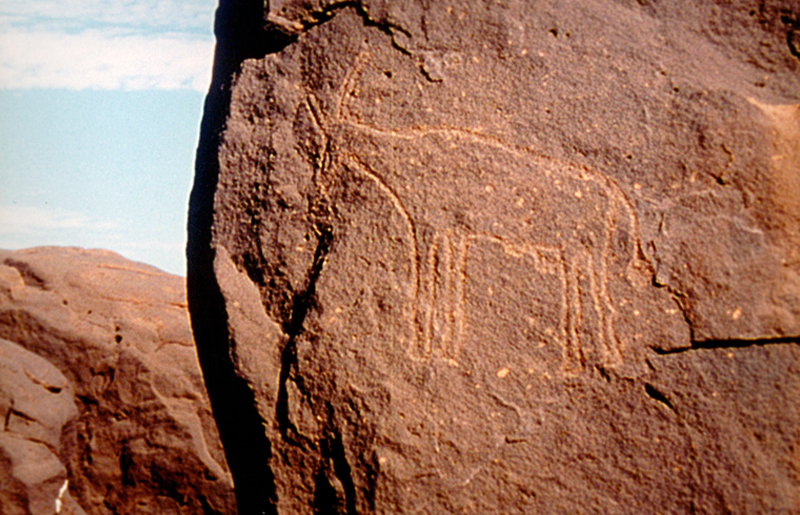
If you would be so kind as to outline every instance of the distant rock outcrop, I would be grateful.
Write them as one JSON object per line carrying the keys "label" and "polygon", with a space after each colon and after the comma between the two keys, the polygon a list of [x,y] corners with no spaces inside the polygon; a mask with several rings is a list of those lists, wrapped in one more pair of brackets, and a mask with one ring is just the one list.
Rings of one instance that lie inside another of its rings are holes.
{"label": "distant rock outcrop", "polygon": [[188,297],[199,356],[244,514],[381,513],[702,514],[800,512],[800,6],[797,1],[647,0],[274,0],[222,0],[218,11],[216,69],[206,105],[189,221]]}
{"label": "distant rock outcrop", "polygon": [[234,514],[236,510],[231,481],[197,363],[187,316],[183,279],[126,259],[112,252],[53,247],[0,252],[0,335],[1,365],[0,406],[6,423],[0,437],[0,459],[4,473],[0,513],[52,513],[57,498],[63,513],[112,514]]}
{"label": "distant rock outcrop", "polygon": [[78,414],[71,385],[67,379],[48,361],[7,340],[0,339],[0,413],[4,422],[3,430],[0,434],[0,514],[16,514],[49,515],[53,513],[76,514],[84,513],[75,503],[68,491],[68,479],[62,456],[69,456],[70,449],[64,449],[64,443],[71,443],[73,435],[70,431]]}

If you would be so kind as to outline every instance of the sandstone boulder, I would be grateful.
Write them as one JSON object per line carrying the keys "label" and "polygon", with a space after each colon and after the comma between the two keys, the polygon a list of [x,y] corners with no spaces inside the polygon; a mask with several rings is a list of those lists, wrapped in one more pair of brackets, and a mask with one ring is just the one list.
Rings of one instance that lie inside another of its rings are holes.
{"label": "sandstone boulder", "polygon": [[798,458],[800,369],[800,57],[797,47],[800,13],[795,2],[503,1],[272,1],[222,0],[217,16],[217,51],[214,78],[206,105],[189,220],[189,300],[198,352],[244,513],[796,513],[800,508]]}
{"label": "sandstone boulder", "polygon": [[67,490],[68,480],[62,457],[69,454],[72,439],[71,428],[78,414],[71,386],[65,377],[51,364],[44,359],[7,340],[0,339],[0,415],[4,421],[0,439],[0,514],[50,515],[54,513],[77,514],[85,513],[75,504]]}
{"label": "sandstone boulder", "polygon": [[[56,493],[68,477],[68,493],[88,514],[135,513],[211,514],[236,512],[231,482],[197,362],[188,321],[183,279],[146,265],[131,262],[112,252],[64,248],[40,248],[0,253],[0,336],[49,361],[61,372],[48,372],[61,379],[31,380],[48,388],[74,391],[77,407],[69,444],[60,456],[62,465],[52,462]],[[37,401],[36,416],[29,414],[19,420],[38,420],[39,414],[47,423],[24,422],[48,451],[53,449],[65,411],[54,411],[45,401]],[[37,455],[45,452],[40,446],[29,451],[19,448],[7,458],[24,467],[39,467]],[[4,366],[19,371],[6,379],[18,388],[26,375],[4,358]],[[6,426],[15,421],[18,408],[12,407]]]}

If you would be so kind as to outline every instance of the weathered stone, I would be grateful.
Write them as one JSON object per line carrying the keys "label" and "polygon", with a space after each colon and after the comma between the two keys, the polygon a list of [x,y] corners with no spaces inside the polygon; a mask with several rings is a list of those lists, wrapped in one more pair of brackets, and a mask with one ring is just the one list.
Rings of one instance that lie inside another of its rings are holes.
{"label": "weathered stone", "polygon": [[794,2],[573,2],[277,1],[222,1],[217,16],[217,61],[206,107],[190,211],[189,296],[196,342],[243,513],[446,513],[795,513],[800,507],[797,455],[800,335],[800,61],[796,45],[800,14]]}
{"label": "weathered stone", "polygon": [[44,359],[7,340],[0,339],[0,416],[4,422],[0,437],[0,514],[51,515],[55,513],[82,514],[67,490],[67,474],[62,459],[69,451],[64,444],[72,441],[71,425],[78,415],[71,386],[65,377],[51,364]]}
{"label": "weathered stone", "polygon": [[[39,248],[10,252],[0,250],[0,337],[13,341],[53,364],[66,376],[75,392],[79,415],[73,426],[70,451],[61,456],[66,469],[55,488],[60,488],[68,473],[69,493],[88,514],[130,513],[185,514],[236,513],[232,486],[197,362],[186,312],[184,280],[149,266],[135,263],[111,252],[61,248]],[[37,425],[27,424],[37,435],[35,439],[52,447],[53,435]],[[20,453],[10,455],[21,466],[36,467]],[[37,404],[44,413],[57,414],[43,404]]]}

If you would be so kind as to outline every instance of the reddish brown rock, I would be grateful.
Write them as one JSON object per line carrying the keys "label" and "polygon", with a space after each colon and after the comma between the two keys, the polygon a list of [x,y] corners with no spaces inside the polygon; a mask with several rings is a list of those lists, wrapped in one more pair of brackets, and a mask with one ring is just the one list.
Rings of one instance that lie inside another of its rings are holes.
{"label": "reddish brown rock", "polygon": [[63,463],[70,450],[69,445],[73,439],[72,424],[78,415],[71,386],[65,377],[51,364],[44,359],[7,340],[0,339],[0,416],[4,422],[0,437],[0,514],[50,515],[54,513],[83,514],[67,490],[67,471]]}
{"label": "reddish brown rock", "polygon": [[237,488],[239,507],[247,513],[796,513],[800,508],[797,450],[800,427],[800,206],[794,193],[800,184],[800,59],[796,45],[800,16],[796,2],[637,2],[621,0],[468,2],[287,0],[267,3],[230,0],[219,5],[215,75],[205,113],[189,220],[189,299],[199,355]]}
{"label": "reddish brown rock", "polygon": [[[55,365],[74,388],[79,415],[74,424],[71,451],[62,457],[69,480],[69,493],[88,514],[130,513],[185,514],[236,513],[231,483],[197,363],[188,323],[183,279],[146,265],[131,262],[112,252],[64,248],[38,248],[11,252],[0,250],[0,337],[10,340]],[[15,454],[10,457],[29,467],[26,457]]]}

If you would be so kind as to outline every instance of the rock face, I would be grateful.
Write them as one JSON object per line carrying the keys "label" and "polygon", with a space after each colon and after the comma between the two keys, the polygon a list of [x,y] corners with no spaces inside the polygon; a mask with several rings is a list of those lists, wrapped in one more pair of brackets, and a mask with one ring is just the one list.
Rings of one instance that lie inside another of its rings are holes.
{"label": "rock face", "polygon": [[[57,248],[40,248],[12,252],[0,250],[0,336],[8,341],[2,343],[0,402],[6,428],[0,435],[0,456],[14,479],[0,476],[12,495],[22,491],[27,498],[3,504],[2,513],[53,513],[54,501],[60,494],[62,513],[117,514],[228,514],[236,512],[232,486],[196,358],[188,321],[183,279],[142,264],[132,262],[110,252]],[[43,506],[25,509],[25,502]]]}
{"label": "rock face", "polygon": [[616,0],[581,2],[272,1],[223,0],[217,14],[217,58],[203,126],[190,212],[188,297],[199,355],[243,513],[794,513],[800,510],[800,196],[800,12],[795,2],[655,2]]}
{"label": "rock face", "polygon": [[[51,364],[42,358],[9,341],[0,339],[0,411],[3,415],[4,424],[0,439],[0,513],[49,515],[55,512],[80,513],[67,490],[67,472],[59,456],[65,454],[64,443],[69,443],[71,425],[78,415],[71,386],[65,377]],[[66,505],[74,506],[72,510],[61,509]]]}

